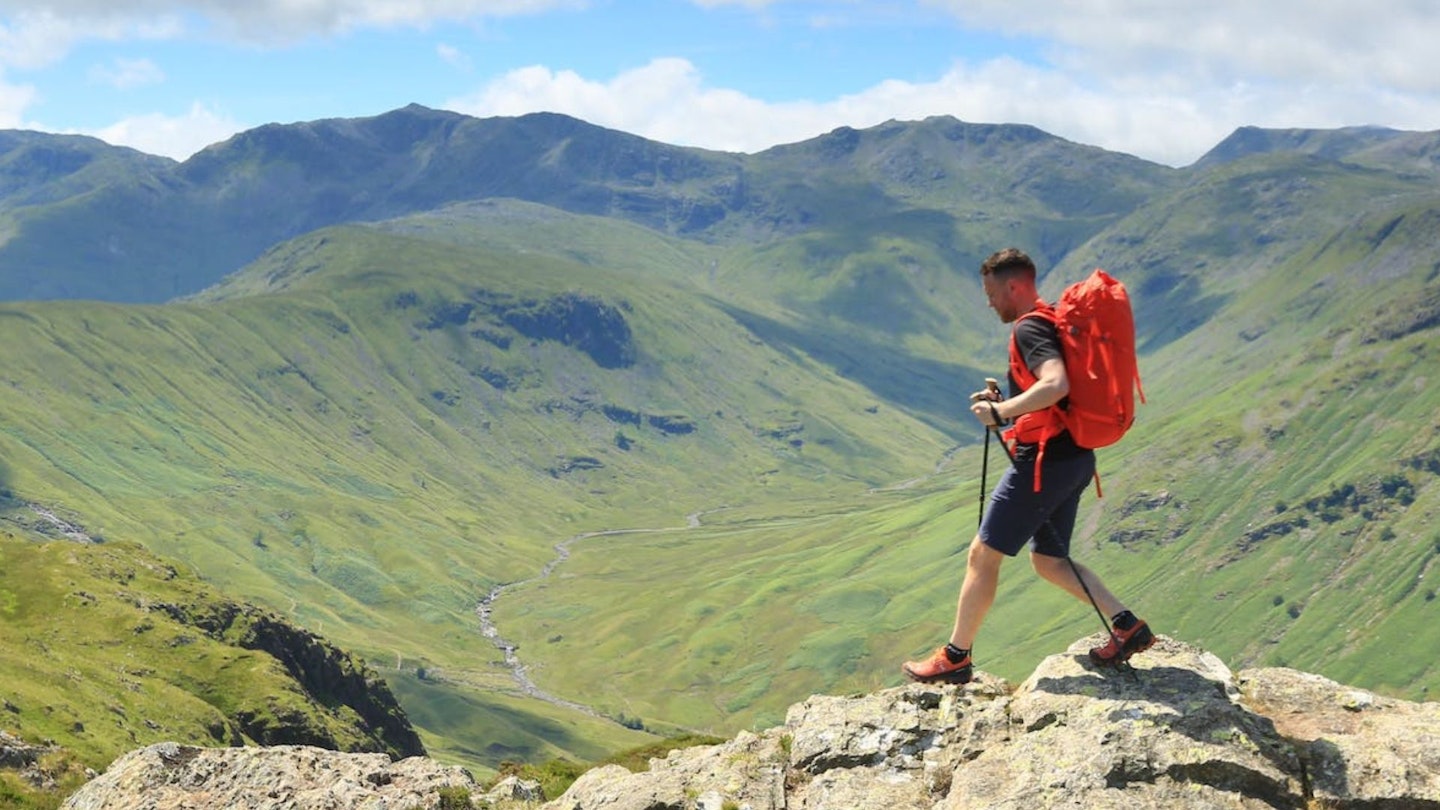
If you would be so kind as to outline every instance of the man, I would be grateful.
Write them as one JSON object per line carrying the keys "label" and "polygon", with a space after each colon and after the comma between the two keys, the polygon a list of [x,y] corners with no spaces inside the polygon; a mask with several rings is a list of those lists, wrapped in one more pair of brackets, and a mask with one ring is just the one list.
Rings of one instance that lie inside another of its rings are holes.
{"label": "man", "polygon": [[995,597],[1001,563],[1031,542],[1031,563],[1040,576],[1085,602],[1091,599],[1113,622],[1110,641],[1089,654],[1098,665],[1116,666],[1155,642],[1149,627],[1121,604],[1090,569],[1069,560],[1069,545],[1082,493],[1096,472],[1094,451],[1077,446],[1060,423],[1055,409],[1064,409],[1070,384],[1054,322],[1038,313],[1049,309],[1037,294],[1035,265],[1025,253],[1013,248],[996,252],[981,265],[982,283],[990,306],[1004,323],[1013,324],[1010,346],[1009,399],[1000,399],[996,391],[979,392],[972,399],[971,411],[988,430],[1013,420],[1016,443],[1013,463],[993,490],[980,530],[971,543],[950,641],[925,660],[905,662],[903,672],[914,681],[964,684],[973,678],[972,650],[975,637]]}

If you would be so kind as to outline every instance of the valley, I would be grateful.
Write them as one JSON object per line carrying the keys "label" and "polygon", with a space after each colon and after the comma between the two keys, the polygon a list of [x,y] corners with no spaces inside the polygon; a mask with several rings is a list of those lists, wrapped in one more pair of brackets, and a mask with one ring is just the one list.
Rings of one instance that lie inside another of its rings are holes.
{"label": "valley", "polygon": [[[506,761],[593,760],[679,730],[726,734],[768,724],[807,695],[869,691],[899,683],[898,662],[930,647],[948,624],[976,509],[983,438],[962,403],[1004,364],[1005,332],[978,292],[977,263],[995,247],[1019,243],[1043,263],[1043,296],[1101,265],[1133,290],[1147,403],[1131,436],[1100,456],[1106,498],[1084,500],[1076,555],[1137,602],[1160,632],[1214,651],[1235,666],[1288,665],[1412,700],[1439,688],[1435,586],[1439,388],[1434,377],[1440,265],[1440,143],[1434,133],[1241,132],[1183,171],[1057,139],[1033,128],[973,125],[943,118],[843,131],[751,156],[709,153],[658,144],[553,115],[482,121],[409,107],[371,119],[265,127],[174,166],[66,138],[50,143],[93,171],[46,194],[0,190],[0,346],[0,519],[11,543],[136,544],[226,596],[258,605],[346,649],[382,673],[432,756],[489,774]],[[1020,563],[1007,568],[979,667],[1011,679],[1094,628],[1090,609],[1046,588]],[[98,768],[130,741],[50,730]],[[0,163],[34,160],[37,139],[13,137]],[[124,667],[125,638],[98,647],[102,669]],[[407,149],[386,151],[375,133],[409,132]],[[17,641],[0,658],[21,667],[27,648]],[[73,712],[105,717],[103,694]],[[273,199],[262,222],[236,213]]]}

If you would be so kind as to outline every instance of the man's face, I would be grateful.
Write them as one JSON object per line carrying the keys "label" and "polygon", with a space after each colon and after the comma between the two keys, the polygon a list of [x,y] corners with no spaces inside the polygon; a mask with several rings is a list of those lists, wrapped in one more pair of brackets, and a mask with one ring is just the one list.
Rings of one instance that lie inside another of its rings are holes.
{"label": "man's face", "polygon": [[1007,324],[1013,322],[1018,315],[1010,289],[1009,284],[996,278],[993,274],[987,274],[982,277],[982,285],[987,297],[989,305],[997,314],[1002,322]]}

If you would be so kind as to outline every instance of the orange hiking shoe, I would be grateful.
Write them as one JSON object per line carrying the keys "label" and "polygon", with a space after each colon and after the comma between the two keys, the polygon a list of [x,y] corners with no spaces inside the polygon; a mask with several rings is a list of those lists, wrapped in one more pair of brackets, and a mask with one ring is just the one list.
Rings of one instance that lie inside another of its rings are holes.
{"label": "orange hiking shoe", "polygon": [[952,661],[944,645],[935,651],[927,660],[921,662],[909,661],[902,666],[903,673],[912,680],[923,683],[937,683],[964,684],[971,681],[973,674],[972,659],[967,651],[959,662]]}
{"label": "orange hiking shoe", "polygon": [[1130,657],[1151,647],[1156,639],[1145,621],[1137,619],[1131,627],[1122,630],[1117,626],[1113,627],[1109,639],[1105,645],[1093,648],[1088,652],[1091,659],[1096,665],[1113,667],[1125,663]]}

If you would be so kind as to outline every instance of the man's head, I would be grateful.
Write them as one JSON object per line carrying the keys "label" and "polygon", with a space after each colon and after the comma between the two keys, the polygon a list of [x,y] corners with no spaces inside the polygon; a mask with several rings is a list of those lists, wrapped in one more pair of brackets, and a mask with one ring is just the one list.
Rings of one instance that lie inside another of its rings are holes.
{"label": "man's head", "polygon": [[1033,308],[1038,297],[1036,290],[1036,267],[1028,255],[1016,248],[1006,248],[991,255],[981,266],[982,282],[989,304],[1004,323],[1011,323]]}

